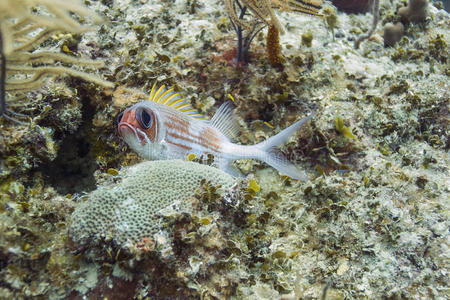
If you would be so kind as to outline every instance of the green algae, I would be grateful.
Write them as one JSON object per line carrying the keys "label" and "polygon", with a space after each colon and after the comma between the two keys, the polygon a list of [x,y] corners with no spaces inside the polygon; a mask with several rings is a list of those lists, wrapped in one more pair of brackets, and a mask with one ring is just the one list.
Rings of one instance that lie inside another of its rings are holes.
{"label": "green algae", "polygon": [[310,47],[312,46],[313,34],[312,32],[309,32],[302,34],[301,39],[302,45],[304,45],[308,47]]}
{"label": "green algae", "polygon": [[347,126],[344,125],[344,121],[340,116],[336,116],[335,119],[335,126],[336,130],[342,134],[344,136],[349,139],[355,139],[356,137]]}

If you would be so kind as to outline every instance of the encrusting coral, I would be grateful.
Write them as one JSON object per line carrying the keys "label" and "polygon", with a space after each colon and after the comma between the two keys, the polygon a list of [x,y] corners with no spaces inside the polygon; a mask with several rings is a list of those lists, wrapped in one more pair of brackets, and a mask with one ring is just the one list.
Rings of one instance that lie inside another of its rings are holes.
{"label": "encrusting coral", "polygon": [[77,207],[73,214],[70,229],[72,239],[78,244],[83,244],[87,241],[94,242],[106,239],[113,239],[120,247],[135,246],[146,237],[152,239],[153,235],[158,229],[158,213],[163,209],[175,205],[181,205],[195,194],[202,180],[206,180],[213,186],[221,185],[224,189],[230,189],[235,182],[233,177],[215,168],[196,163],[177,160],[170,160],[166,161],[149,161],[135,165],[128,170],[121,183],[114,183],[114,186],[102,187],[88,195],[87,200]]}
{"label": "encrusting coral", "polygon": [[[152,282],[153,287],[149,294],[158,299],[168,297],[192,298],[198,295],[200,284],[208,287],[208,294],[221,298],[230,296],[233,292],[233,288],[239,281],[227,260],[234,243],[230,239],[240,239],[240,233],[237,229],[246,222],[246,212],[250,210],[247,203],[259,192],[259,187],[254,179],[247,185],[247,180],[237,179],[213,167],[196,163],[177,160],[143,162],[122,171],[112,181],[86,196],[87,200],[79,204],[72,215],[68,234],[75,245],[75,253],[82,252],[87,261],[92,259],[103,265],[112,259],[114,264],[113,268],[109,268],[93,280],[95,285],[97,280],[129,281],[128,289],[134,290],[137,286],[132,282]],[[94,288],[87,296],[97,293]],[[121,287],[117,282],[111,288]],[[95,289],[104,289],[99,283]],[[95,265],[90,261],[90,267],[95,269]],[[221,282],[229,282],[224,287]]]}
{"label": "encrusting coral", "polygon": [[[0,116],[14,121],[10,115],[18,115],[6,109],[6,93],[17,98],[19,93],[24,93],[42,86],[46,83],[46,78],[50,75],[59,75],[66,74],[107,87],[113,87],[112,83],[85,72],[72,69],[75,65],[98,67],[103,65],[102,61],[83,59],[64,53],[58,53],[53,51],[43,50],[39,47],[57,33],[66,32],[79,34],[91,29],[73,18],[69,13],[74,12],[83,17],[89,17],[95,22],[100,22],[101,18],[96,14],[82,5],[81,1],[68,2],[63,0],[18,0],[4,0],[0,5],[0,49],[1,63],[0,86]],[[72,67],[64,66],[60,64],[72,65]],[[68,47],[65,52],[70,52]]]}

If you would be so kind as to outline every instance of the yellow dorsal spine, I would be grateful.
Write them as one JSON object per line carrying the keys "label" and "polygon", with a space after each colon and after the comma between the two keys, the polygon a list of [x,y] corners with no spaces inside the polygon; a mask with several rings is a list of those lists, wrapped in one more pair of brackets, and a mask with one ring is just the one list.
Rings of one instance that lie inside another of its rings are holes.
{"label": "yellow dorsal spine", "polygon": [[172,102],[171,104],[170,102],[170,106],[175,107],[176,109],[175,105],[183,101],[185,99],[183,98],[179,98],[181,99],[177,99],[177,100]]}
{"label": "yellow dorsal spine", "polygon": [[170,106],[171,105],[173,104],[169,102],[171,101],[171,100],[176,97],[180,95],[178,93],[174,93],[172,94],[165,98],[167,99],[164,100],[164,104],[166,104]]}
{"label": "yellow dorsal spine", "polygon": [[174,92],[174,88],[168,89],[166,91],[165,85],[163,85],[157,89],[156,87],[156,83],[154,83],[151,90],[148,100],[154,102],[162,104],[168,106],[192,117],[203,119],[204,117],[198,113],[198,111],[194,108],[183,98],[181,98],[179,94]]}
{"label": "yellow dorsal spine", "polygon": [[154,100],[159,98],[159,94],[164,90],[165,86],[166,85],[162,85],[156,92],[154,96],[154,98],[149,99],[155,102],[156,102],[158,101]]}
{"label": "yellow dorsal spine", "polygon": [[155,95],[156,81],[153,85],[149,98],[150,101],[153,101]]}
{"label": "yellow dorsal spine", "polygon": [[183,103],[177,106],[175,106],[173,107],[181,111],[183,108],[189,108],[190,106],[190,104],[187,104]]}
{"label": "yellow dorsal spine", "polygon": [[165,95],[166,95],[172,91],[173,91],[173,87],[172,89],[170,89],[164,92],[156,99],[155,98],[155,102],[161,103],[165,104],[166,102]]}
{"label": "yellow dorsal spine", "polygon": [[190,109],[184,109],[180,111],[187,113],[192,112],[196,112],[196,109],[192,108],[188,108]]}

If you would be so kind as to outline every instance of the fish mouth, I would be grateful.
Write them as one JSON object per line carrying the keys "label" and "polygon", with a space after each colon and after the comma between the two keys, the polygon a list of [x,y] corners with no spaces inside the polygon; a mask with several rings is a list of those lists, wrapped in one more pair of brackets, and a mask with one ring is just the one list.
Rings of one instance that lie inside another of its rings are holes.
{"label": "fish mouth", "polygon": [[146,137],[145,133],[140,130],[136,130],[134,127],[127,123],[123,122],[121,122],[118,127],[118,132],[121,137],[125,140],[129,140],[130,136],[134,136],[141,144],[141,145],[145,145],[147,141],[148,138]]}

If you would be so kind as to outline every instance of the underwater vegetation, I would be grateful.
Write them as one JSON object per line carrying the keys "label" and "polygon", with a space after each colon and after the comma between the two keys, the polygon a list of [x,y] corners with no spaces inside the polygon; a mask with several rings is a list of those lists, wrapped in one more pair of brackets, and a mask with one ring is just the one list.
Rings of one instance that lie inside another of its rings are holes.
{"label": "underwater vegetation", "polygon": [[266,46],[270,63],[274,66],[279,66],[281,61],[280,56],[281,48],[279,40],[279,35],[284,33],[283,27],[277,17],[274,10],[289,11],[318,16],[320,16],[319,11],[322,1],[318,0],[309,0],[305,1],[295,0],[265,0],[261,1],[247,0],[226,0],[225,3],[233,28],[238,36],[236,61],[242,63],[248,63],[250,60],[249,51],[251,42],[262,29],[266,26],[268,27]]}
{"label": "underwater vegetation", "polygon": [[385,46],[392,46],[401,39],[403,35],[405,27],[406,26],[410,25],[410,23],[422,23],[425,21],[427,14],[427,8],[428,2],[425,0],[412,0],[408,2],[408,6],[399,8],[397,13],[400,17],[400,21],[394,24],[390,23],[386,23],[384,27],[384,33],[383,37],[385,42]]}
{"label": "underwater vegetation", "polygon": [[[66,67],[108,80],[116,85],[114,91],[77,77],[46,73],[44,83],[28,91],[24,99],[7,93],[7,115],[23,122],[0,121],[0,299],[355,299],[446,299],[448,294],[449,186],[449,106],[448,69],[449,18],[438,2],[428,1],[424,22],[404,22],[398,9],[410,6],[406,0],[380,1],[379,25],[356,51],[353,42],[371,30],[373,14],[346,13],[328,5],[318,17],[272,8],[285,33],[278,32],[282,68],[272,66],[267,56],[267,36],[263,29],[253,37],[249,63],[242,69],[231,62],[236,56],[236,35],[224,1],[195,0],[139,1],[118,0],[112,1],[82,1],[87,13],[73,11],[66,16],[89,30],[80,33],[60,32],[30,50],[70,55],[77,59],[103,61],[103,66],[84,66],[61,61],[18,64],[27,68]],[[304,183],[282,175],[257,160],[237,161],[234,166],[250,177],[243,179],[233,178],[210,165],[213,157],[187,156],[191,162],[144,162],[117,136],[117,115],[127,107],[148,98],[154,82],[175,88],[198,113],[211,117],[231,94],[236,108],[236,120],[241,130],[236,139],[241,145],[263,142],[316,108],[316,116],[279,150],[309,175],[310,180]],[[388,46],[385,41],[383,26],[400,22],[404,28],[400,39]],[[29,14],[56,17],[46,6],[33,5]],[[244,21],[257,20],[248,7]],[[20,72],[7,80],[33,77]],[[153,201],[135,201],[139,195]],[[25,113],[27,119],[8,112]],[[131,243],[126,235],[139,237]],[[90,14],[101,15],[101,21]],[[269,27],[260,19],[260,26]]]}
{"label": "underwater vegetation", "polygon": [[26,97],[25,93],[45,85],[48,76],[66,74],[107,87],[113,87],[112,83],[85,72],[73,69],[74,65],[98,67],[103,65],[102,61],[78,58],[70,49],[68,44],[63,44],[60,52],[44,50],[41,46],[54,36],[63,33],[80,34],[90,29],[69,15],[73,11],[84,18],[89,17],[95,22],[100,22],[101,18],[96,14],[82,5],[80,1],[74,1],[70,3],[60,0],[53,1],[39,0],[34,1],[30,0],[18,1],[4,0],[1,5],[0,20],[0,55],[1,59],[0,86],[0,116],[10,120],[14,120],[13,116],[20,116],[16,113],[6,108],[6,96],[9,95],[13,98]]}

